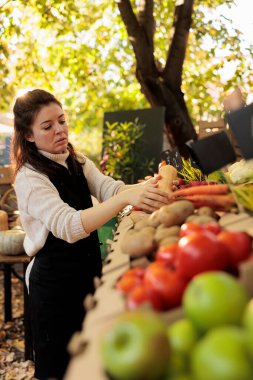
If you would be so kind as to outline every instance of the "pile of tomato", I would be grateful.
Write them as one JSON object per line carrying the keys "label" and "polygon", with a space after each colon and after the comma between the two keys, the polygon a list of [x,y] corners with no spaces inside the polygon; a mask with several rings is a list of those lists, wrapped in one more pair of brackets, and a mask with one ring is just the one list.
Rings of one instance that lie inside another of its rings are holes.
{"label": "pile of tomato", "polygon": [[216,223],[210,223],[205,225],[201,225],[192,223],[185,223],[180,227],[179,242],[162,247],[155,253],[155,260],[149,264],[146,268],[136,267],[130,269],[121,276],[116,284],[116,288],[126,296],[126,305],[128,309],[134,309],[145,303],[151,304],[152,308],[159,311],[168,310],[181,305],[182,297],[185,289],[187,285],[192,278],[200,273],[211,271],[225,271],[237,276],[239,275],[239,266],[241,262],[252,259],[252,238],[245,232],[222,230],[220,226]]}

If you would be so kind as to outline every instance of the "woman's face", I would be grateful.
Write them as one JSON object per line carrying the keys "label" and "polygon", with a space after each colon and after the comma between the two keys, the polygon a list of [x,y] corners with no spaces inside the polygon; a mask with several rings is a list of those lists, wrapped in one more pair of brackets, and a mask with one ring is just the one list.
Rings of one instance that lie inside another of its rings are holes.
{"label": "woman's face", "polygon": [[45,106],[40,110],[35,119],[31,127],[31,133],[26,138],[29,142],[34,142],[37,148],[37,149],[45,151],[50,153],[55,154],[63,153],[67,151],[68,139],[68,125],[66,121],[64,113],[62,109],[58,104],[54,103],[50,103],[49,105]]}

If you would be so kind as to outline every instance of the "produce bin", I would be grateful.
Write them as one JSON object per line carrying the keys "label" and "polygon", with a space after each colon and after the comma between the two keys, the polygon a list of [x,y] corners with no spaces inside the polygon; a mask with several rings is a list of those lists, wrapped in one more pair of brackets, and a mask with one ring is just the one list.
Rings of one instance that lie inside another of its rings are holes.
{"label": "produce bin", "polygon": [[108,244],[107,240],[111,240],[113,236],[113,232],[115,228],[117,222],[117,218],[115,217],[111,219],[101,227],[98,230],[98,234],[99,240],[101,244],[100,248],[101,252],[101,256],[103,260],[106,258],[108,252],[108,248],[109,244]]}

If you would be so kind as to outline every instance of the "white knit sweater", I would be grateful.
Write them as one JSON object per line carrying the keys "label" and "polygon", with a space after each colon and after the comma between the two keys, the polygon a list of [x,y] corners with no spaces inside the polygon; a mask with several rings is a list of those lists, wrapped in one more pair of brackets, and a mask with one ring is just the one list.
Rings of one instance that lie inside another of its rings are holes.
{"label": "white knit sweater", "polygon": [[[14,185],[19,209],[21,222],[26,234],[24,242],[24,246],[26,253],[30,256],[34,256],[42,248],[46,241],[50,230],[54,236],[69,242],[73,243],[89,235],[83,228],[80,215],[82,211],[77,211],[62,201],[57,190],[47,176],[36,171],[27,165],[21,168],[17,174]],[[112,178],[104,175],[97,169],[94,163],[82,154],[78,154],[78,160],[83,164],[83,171],[87,181],[91,194],[100,202],[105,200],[116,194],[120,186],[124,184],[122,181],[116,181]],[[63,154],[51,154],[43,151],[39,151],[44,155],[50,159],[55,161],[67,168],[66,160],[69,154],[68,152]]]}

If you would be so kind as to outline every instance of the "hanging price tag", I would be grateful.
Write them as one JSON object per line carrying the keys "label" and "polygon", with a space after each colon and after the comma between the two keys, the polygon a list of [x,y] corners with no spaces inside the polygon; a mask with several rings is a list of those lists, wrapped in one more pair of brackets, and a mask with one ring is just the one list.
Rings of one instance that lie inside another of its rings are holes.
{"label": "hanging price tag", "polygon": [[172,149],[174,150],[166,150],[161,153],[161,159],[165,161],[167,165],[170,165],[174,167],[179,171],[181,171],[183,168],[183,164],[182,159],[179,152],[177,148]]}

